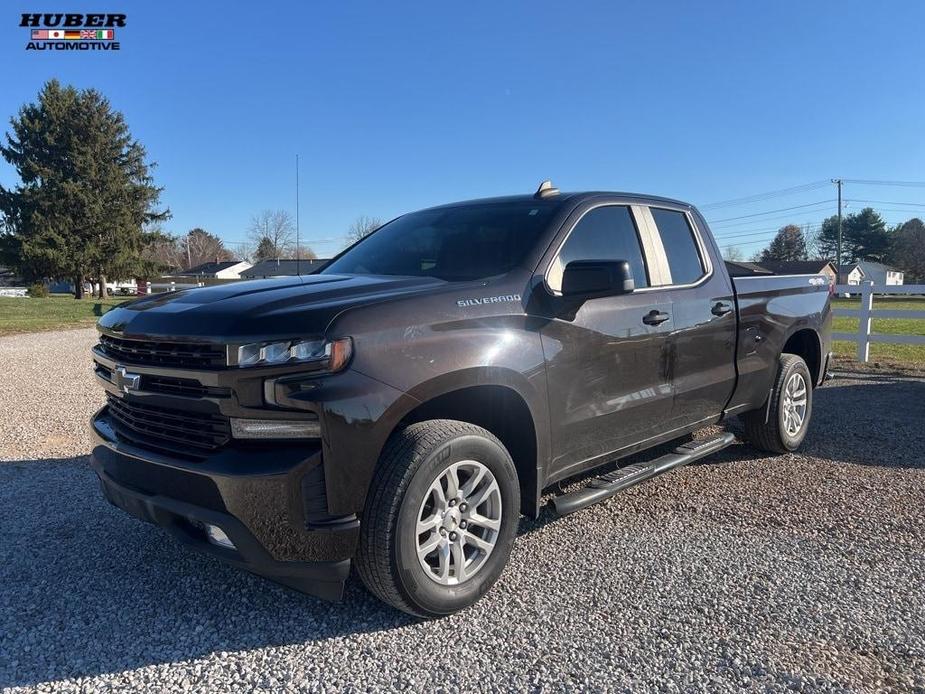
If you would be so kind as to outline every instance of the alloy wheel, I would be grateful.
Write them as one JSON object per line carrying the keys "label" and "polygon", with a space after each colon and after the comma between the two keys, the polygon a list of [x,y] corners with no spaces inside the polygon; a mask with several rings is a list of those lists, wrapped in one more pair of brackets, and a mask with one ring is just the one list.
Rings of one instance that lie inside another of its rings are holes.
{"label": "alloy wheel", "polygon": [[791,436],[796,436],[803,426],[806,416],[808,400],[808,387],[802,373],[796,372],[789,377],[784,389],[782,406],[783,422],[784,429]]}
{"label": "alloy wheel", "polygon": [[482,463],[471,459],[453,463],[441,472],[431,484],[420,507],[417,519],[415,536],[417,553],[420,564],[430,578],[441,585],[458,585],[470,579],[484,566],[498,539],[502,516],[502,505],[500,488],[492,472]]}

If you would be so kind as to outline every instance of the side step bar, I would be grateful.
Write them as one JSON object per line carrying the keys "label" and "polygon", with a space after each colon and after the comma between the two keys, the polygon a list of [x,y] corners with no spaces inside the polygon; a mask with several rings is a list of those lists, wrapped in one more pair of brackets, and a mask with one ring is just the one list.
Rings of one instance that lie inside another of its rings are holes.
{"label": "side step bar", "polygon": [[557,496],[551,501],[557,515],[563,516],[587,507],[612,496],[628,488],[678,467],[692,462],[719,451],[733,443],[736,437],[730,433],[724,433],[710,439],[690,442],[680,446],[670,453],[648,462],[631,464],[595,478],[585,488]]}

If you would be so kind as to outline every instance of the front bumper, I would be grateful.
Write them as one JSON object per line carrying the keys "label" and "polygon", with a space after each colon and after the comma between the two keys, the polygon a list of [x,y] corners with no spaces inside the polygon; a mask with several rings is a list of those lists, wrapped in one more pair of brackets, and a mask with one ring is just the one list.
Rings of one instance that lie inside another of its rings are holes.
{"label": "front bumper", "polygon": [[[226,562],[301,591],[329,599],[340,599],[358,541],[359,523],[355,516],[328,516],[320,446],[303,443],[245,447],[227,446],[202,461],[192,462],[176,459],[119,441],[109,421],[106,406],[95,415],[90,426],[95,440],[91,458],[107,499],[116,506],[137,517],[163,527],[182,542]],[[203,528],[206,523],[221,528],[234,544],[234,550],[210,543]]]}

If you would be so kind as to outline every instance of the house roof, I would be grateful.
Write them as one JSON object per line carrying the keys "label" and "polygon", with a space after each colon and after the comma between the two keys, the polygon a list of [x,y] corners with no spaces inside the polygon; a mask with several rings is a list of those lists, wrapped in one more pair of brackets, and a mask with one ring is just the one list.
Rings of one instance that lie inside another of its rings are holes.
{"label": "house roof", "polygon": [[856,262],[856,265],[861,267],[862,271],[866,271],[868,272],[872,270],[882,272],[898,272],[896,268],[880,263],[874,261],[863,260]]}
{"label": "house roof", "polygon": [[207,262],[181,272],[175,273],[176,276],[188,276],[211,275],[244,262],[240,260],[231,260],[229,261]]}
{"label": "house roof", "polygon": [[835,269],[834,264],[827,260],[823,259],[816,260],[796,261],[762,261],[758,264],[774,275],[805,274],[816,274],[822,272],[827,266],[831,268],[834,273]]}
{"label": "house roof", "polygon": [[743,261],[732,261],[726,260],[725,265],[731,277],[761,274],[773,274],[769,271],[756,263]]}
{"label": "house roof", "polygon": [[317,270],[324,266],[331,259],[268,259],[259,262],[241,273],[241,277],[252,278],[283,276],[294,276],[300,274],[308,274]]}

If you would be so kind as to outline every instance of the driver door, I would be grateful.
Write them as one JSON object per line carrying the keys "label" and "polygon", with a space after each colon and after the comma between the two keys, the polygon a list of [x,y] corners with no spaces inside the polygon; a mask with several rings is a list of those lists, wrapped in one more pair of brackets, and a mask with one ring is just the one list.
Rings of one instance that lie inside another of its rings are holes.
{"label": "driver door", "polygon": [[552,473],[558,476],[566,470],[576,472],[601,462],[610,454],[642,441],[668,426],[672,417],[672,388],[670,378],[670,303],[662,291],[647,291],[649,277],[633,212],[628,205],[598,203],[582,212],[549,266],[545,279],[553,294],[560,291],[564,266],[573,260],[627,260],[632,267],[637,292],[586,300],[572,317],[554,317],[540,330],[546,360],[553,453]]}

